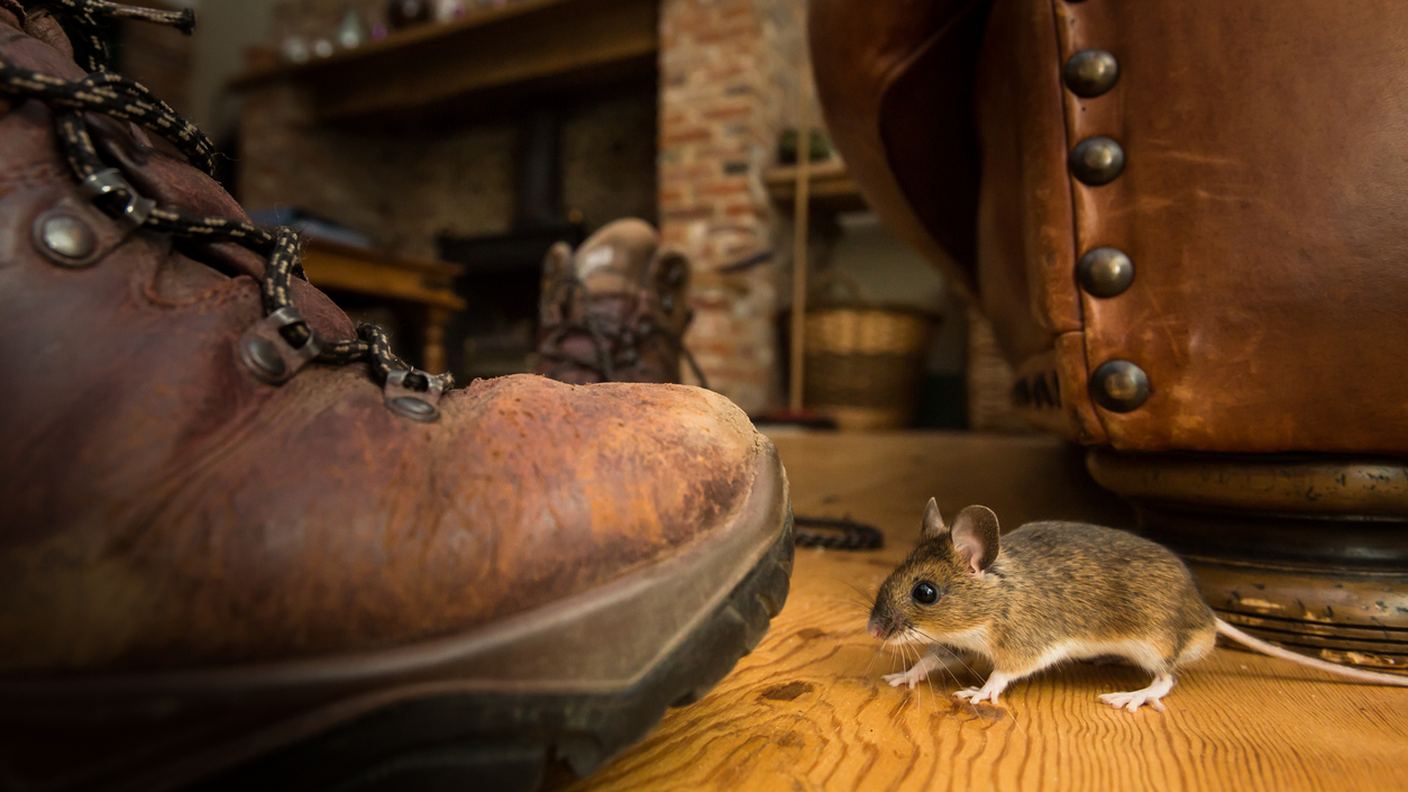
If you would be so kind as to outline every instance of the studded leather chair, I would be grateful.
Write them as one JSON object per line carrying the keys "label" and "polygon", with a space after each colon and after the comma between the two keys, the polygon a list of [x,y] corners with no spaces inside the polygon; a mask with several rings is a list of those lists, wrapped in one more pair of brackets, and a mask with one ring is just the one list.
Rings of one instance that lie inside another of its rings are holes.
{"label": "studded leather chair", "polygon": [[1210,603],[1226,618],[1332,660],[1395,668],[1408,662],[1408,260],[1408,104],[1408,5],[1351,0],[1330,4],[1308,0],[1083,0],[939,0],[911,3],[815,0],[810,32],[819,92],[835,142],[873,208],[982,306],[1019,377],[1013,400],[1034,423],[1088,446],[1088,465],[1099,482],[1135,500],[1143,530],[1189,557]]}

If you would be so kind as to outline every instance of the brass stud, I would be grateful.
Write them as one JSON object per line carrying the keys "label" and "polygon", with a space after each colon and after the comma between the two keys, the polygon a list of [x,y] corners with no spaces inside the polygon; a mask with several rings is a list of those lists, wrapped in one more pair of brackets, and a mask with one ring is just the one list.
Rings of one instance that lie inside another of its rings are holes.
{"label": "brass stud", "polygon": [[53,214],[43,219],[38,230],[39,242],[49,251],[57,255],[55,260],[72,266],[92,255],[96,247],[97,241],[94,232],[85,224],[76,218],[62,214]]}
{"label": "brass stud", "polygon": [[1125,166],[1125,155],[1119,143],[1107,137],[1090,137],[1077,144],[1068,157],[1068,165],[1077,179],[1086,184],[1096,186],[1106,184],[1119,176]]}
{"label": "brass stud", "polygon": [[1078,262],[1077,273],[1079,283],[1085,291],[1095,297],[1104,298],[1116,296],[1124,292],[1131,284],[1134,278],[1134,266],[1128,255],[1115,247],[1097,247],[1084,254]]}
{"label": "brass stud", "polygon": [[1076,95],[1085,98],[1092,98],[1103,94],[1112,88],[1119,78],[1119,68],[1115,57],[1108,51],[1092,48],[1077,53],[1070,58],[1065,65],[1063,75],[1068,88]]}
{"label": "brass stud", "polygon": [[1101,406],[1111,411],[1123,413],[1132,411],[1143,405],[1149,396],[1149,382],[1146,374],[1140,367],[1128,361],[1120,360],[1112,360],[1101,364],[1095,371],[1091,379],[1090,388],[1093,399]]}

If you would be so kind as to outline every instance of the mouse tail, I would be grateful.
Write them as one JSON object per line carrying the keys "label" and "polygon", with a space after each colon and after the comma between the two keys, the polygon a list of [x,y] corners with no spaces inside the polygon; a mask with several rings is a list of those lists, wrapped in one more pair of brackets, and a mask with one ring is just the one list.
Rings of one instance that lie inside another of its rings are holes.
{"label": "mouse tail", "polygon": [[1368,671],[1324,661],[1282,648],[1253,637],[1240,630],[1221,619],[1215,619],[1217,632],[1247,647],[1267,655],[1361,681],[1378,684],[1408,687],[1408,677]]}

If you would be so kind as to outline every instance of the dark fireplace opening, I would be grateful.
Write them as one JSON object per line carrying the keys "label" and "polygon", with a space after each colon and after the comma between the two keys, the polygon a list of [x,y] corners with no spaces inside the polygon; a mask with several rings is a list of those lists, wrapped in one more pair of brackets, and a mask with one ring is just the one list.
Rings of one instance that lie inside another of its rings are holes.
{"label": "dark fireplace opening", "polygon": [[466,310],[455,315],[447,329],[447,366],[463,381],[527,371],[536,340],[542,262],[550,246],[561,240],[575,247],[585,238],[585,227],[579,223],[564,223],[549,227],[516,230],[505,234],[476,237],[440,236],[439,251],[442,259],[466,265],[466,272],[455,284],[456,291],[467,301]]}
{"label": "dark fireplace opening", "polygon": [[563,209],[560,147],[562,108],[546,102],[528,109],[520,120],[518,132],[517,178],[514,227],[508,233],[473,237],[442,235],[437,239],[440,258],[465,265],[465,273],[455,284],[456,291],[466,300],[467,308],[454,318],[447,329],[447,366],[462,381],[528,371],[536,340],[542,262],[549,248],[559,240],[575,247],[585,239],[585,225],[566,219]]}

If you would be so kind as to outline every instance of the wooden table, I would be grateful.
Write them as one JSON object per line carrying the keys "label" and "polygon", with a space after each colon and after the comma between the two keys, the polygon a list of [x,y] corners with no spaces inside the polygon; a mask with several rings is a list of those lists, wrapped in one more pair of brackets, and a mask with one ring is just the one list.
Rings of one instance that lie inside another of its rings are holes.
{"label": "wooden table", "polygon": [[1049,438],[937,433],[885,435],[797,435],[776,437],[790,478],[795,512],[852,517],[875,523],[887,533],[887,549],[866,554],[799,549],[789,601],[758,648],[703,700],[667,714],[657,732],[572,790],[940,790],[1408,790],[1408,690],[1351,683],[1278,660],[1224,648],[1183,674],[1163,714],[1145,709],[1134,715],[1097,702],[1097,694],[1144,686],[1143,672],[1120,666],[1073,665],[1010,686],[998,707],[961,703],[951,697],[955,682],[939,680],[911,691],[887,687],[879,677],[906,664],[862,632],[871,593],[914,544],[924,503],[933,494],[951,511],[973,501],[992,505],[1008,529],[1031,519],[1061,517],[1129,524],[1129,512],[1084,477],[1080,452]]}
{"label": "wooden table", "polygon": [[421,367],[431,373],[440,373],[446,366],[445,329],[453,311],[463,310],[466,302],[453,291],[453,280],[463,272],[462,265],[441,261],[409,259],[384,252],[313,239],[302,252],[301,261],[311,283],[321,289],[333,292],[342,291],[408,305],[417,310],[422,342]]}

